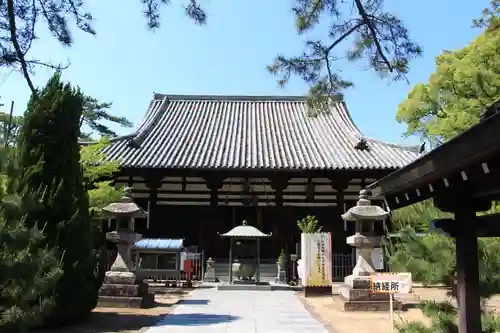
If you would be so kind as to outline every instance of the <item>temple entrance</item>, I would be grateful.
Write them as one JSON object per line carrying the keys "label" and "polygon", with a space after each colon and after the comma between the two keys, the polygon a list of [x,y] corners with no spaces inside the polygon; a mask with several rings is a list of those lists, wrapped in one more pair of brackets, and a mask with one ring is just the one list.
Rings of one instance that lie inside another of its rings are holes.
{"label": "temple entrance", "polygon": [[180,206],[169,205],[167,206],[158,206],[151,218],[149,229],[144,223],[137,224],[138,232],[149,238],[169,238],[184,239],[184,245],[196,245],[201,250],[205,251],[206,258],[225,258],[228,254],[228,243],[221,240],[219,234],[225,233],[246,220],[248,225],[253,226],[267,234],[273,233],[269,240],[261,244],[261,257],[264,262],[275,262],[282,249],[287,253],[296,253],[295,244],[300,241],[300,232],[296,221],[308,215],[315,215],[325,231],[332,232],[334,252],[345,253],[350,253],[351,249],[346,247],[345,240],[350,230],[345,231],[343,222],[338,214],[330,207],[284,207],[266,206],[262,207],[248,206]]}

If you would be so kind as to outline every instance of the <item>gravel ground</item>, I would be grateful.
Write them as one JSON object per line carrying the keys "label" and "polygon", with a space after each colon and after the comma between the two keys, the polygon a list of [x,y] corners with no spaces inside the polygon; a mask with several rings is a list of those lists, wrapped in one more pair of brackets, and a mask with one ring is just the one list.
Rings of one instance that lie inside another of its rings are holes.
{"label": "gravel ground", "polygon": [[[308,310],[319,320],[329,326],[331,332],[338,333],[383,333],[390,332],[390,316],[388,312],[347,312],[343,311],[342,304],[338,296],[321,296],[304,298],[302,294],[297,294]],[[406,311],[398,312],[394,312],[394,321],[398,323],[415,321],[419,321],[425,323],[429,323],[429,319],[423,315],[421,311],[411,306],[423,300],[431,300],[442,301],[447,299],[450,300],[446,295],[446,289],[442,288],[414,288],[414,294],[395,296],[410,308]],[[493,310],[497,311],[500,307],[500,296],[495,296],[487,302],[487,306]]]}

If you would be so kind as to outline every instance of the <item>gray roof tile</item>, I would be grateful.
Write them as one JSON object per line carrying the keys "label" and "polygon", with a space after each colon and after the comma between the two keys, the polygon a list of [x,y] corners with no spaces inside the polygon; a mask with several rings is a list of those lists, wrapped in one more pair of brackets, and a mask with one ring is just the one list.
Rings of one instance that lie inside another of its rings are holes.
{"label": "gray roof tile", "polygon": [[110,160],[118,159],[124,167],[168,168],[185,168],[264,169],[323,170],[346,169],[362,170],[367,169],[390,169],[399,168],[411,162],[419,156],[414,147],[404,147],[365,138],[370,149],[363,151],[353,148],[363,136],[353,123],[344,102],[333,103],[330,111],[314,117],[309,116],[305,97],[212,96],[187,96],[155,94],[150,104],[144,120],[134,134],[115,139],[104,151]]}

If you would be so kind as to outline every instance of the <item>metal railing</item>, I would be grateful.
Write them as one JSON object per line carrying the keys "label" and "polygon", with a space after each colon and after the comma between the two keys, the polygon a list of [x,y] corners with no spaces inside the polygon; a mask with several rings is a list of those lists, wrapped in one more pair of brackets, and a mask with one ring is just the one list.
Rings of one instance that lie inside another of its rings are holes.
{"label": "metal railing", "polygon": [[[205,268],[205,264],[204,251],[199,252],[185,252],[185,255],[181,255],[181,268],[179,273],[171,270],[166,271],[161,269],[153,270],[153,269],[148,272],[141,272],[141,278],[156,281],[175,281],[184,282],[189,280],[192,281],[202,281],[204,276]],[[116,257],[116,253],[109,253],[108,262],[106,270],[110,269],[112,263]],[[188,265],[191,267],[188,270]],[[186,261],[191,263],[187,264]]]}
{"label": "metal railing", "polygon": [[350,254],[338,253],[333,253],[332,258],[332,281],[343,281],[345,277],[351,274],[353,269],[355,265],[356,259],[355,253],[354,252]]}
{"label": "metal railing", "polygon": [[158,270],[145,273],[147,274],[142,273],[144,278],[150,280],[162,282],[165,281],[177,281],[181,282],[192,281],[202,281],[204,276],[205,266],[204,252],[202,251],[200,252],[185,252],[185,255],[181,255],[181,267],[179,273],[170,271],[164,271]]}
{"label": "metal railing", "polygon": [[[332,258],[332,275],[333,281],[338,282],[343,281],[345,277],[351,274],[356,262],[356,255],[354,251],[351,253],[333,253]],[[181,256],[181,261],[185,259],[189,261],[191,266],[190,281],[203,281],[205,270],[206,259],[203,251],[198,252],[186,252],[185,256]],[[156,281],[188,281],[189,277],[188,271],[182,263],[180,273],[172,272],[163,272],[159,270],[152,272],[144,278],[149,279]],[[387,264],[387,261],[384,261],[384,268],[378,271],[383,272],[391,272],[390,268]],[[219,264],[223,261],[225,266],[227,259],[219,259],[215,262]],[[111,254],[109,259],[110,259],[107,269],[109,270],[111,264],[111,260],[115,258]]]}
{"label": "metal railing", "polygon": [[[351,274],[356,264],[357,257],[354,250],[351,254],[341,253],[333,253],[332,258],[332,279],[336,282],[343,281],[345,277]],[[383,268],[376,271],[383,272],[390,272],[391,270],[386,260],[384,258],[383,263]]]}

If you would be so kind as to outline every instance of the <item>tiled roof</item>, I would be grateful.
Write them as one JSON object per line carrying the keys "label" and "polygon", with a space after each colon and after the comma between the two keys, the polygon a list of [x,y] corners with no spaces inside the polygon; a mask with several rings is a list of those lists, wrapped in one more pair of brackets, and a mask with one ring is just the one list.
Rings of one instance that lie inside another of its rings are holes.
{"label": "tiled roof", "polygon": [[[135,133],[114,140],[104,151],[110,160],[119,159],[123,167],[168,168],[185,168],[264,169],[322,170],[345,169],[392,169],[399,168],[411,162],[419,156],[414,147],[404,147],[364,138],[351,119],[345,104],[341,102],[333,103],[330,111],[313,117],[308,112],[305,97],[212,96],[188,96],[155,94],[150,104],[144,120]],[[361,138],[367,139],[369,150],[359,150],[354,148]]]}
{"label": "tiled roof", "polygon": [[183,239],[142,239],[135,243],[134,247],[137,249],[156,249],[165,250],[170,249],[175,250],[179,250],[183,248]]}

